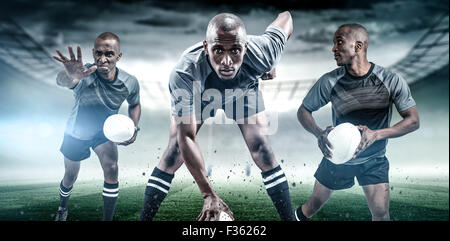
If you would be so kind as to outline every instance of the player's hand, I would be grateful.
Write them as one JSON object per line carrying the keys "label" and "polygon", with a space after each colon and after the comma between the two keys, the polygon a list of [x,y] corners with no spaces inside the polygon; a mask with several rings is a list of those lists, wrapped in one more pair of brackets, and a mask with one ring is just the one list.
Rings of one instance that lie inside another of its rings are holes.
{"label": "player's hand", "polygon": [[69,59],[65,56],[58,50],[56,50],[56,51],[59,56],[60,57],[54,56],[53,57],[54,59],[62,63],[63,63],[65,70],[67,75],[73,79],[77,79],[80,80],[88,76],[94,72],[97,68],[97,67],[98,66],[94,65],[88,69],[85,69],[85,68],[82,61],[82,55],[80,46],[77,46],[77,57],[76,59],[73,51],[72,46],[68,46],[69,53],[70,57],[70,59]]}
{"label": "player's hand", "polygon": [[221,198],[216,195],[211,195],[204,198],[204,203],[203,208],[201,212],[197,218],[197,221],[214,221],[212,220],[218,221],[219,219],[220,213],[221,211],[225,212],[234,220],[233,214],[227,205]]}
{"label": "player's hand", "polygon": [[353,157],[354,158],[364,151],[367,148],[371,145],[376,141],[377,141],[378,135],[377,137],[377,132],[368,128],[369,127],[362,125],[357,126],[357,128],[362,132],[361,135],[361,141],[357,148]]}
{"label": "player's hand", "polygon": [[261,79],[264,80],[270,80],[276,78],[276,70],[274,67],[271,71],[267,72],[261,76]]}
{"label": "player's hand", "polygon": [[325,157],[331,160],[332,154],[329,148],[333,149],[333,147],[332,145],[327,138],[328,135],[330,131],[334,129],[334,127],[332,126],[328,126],[318,137],[318,145],[324,156]]}
{"label": "player's hand", "polygon": [[137,137],[137,134],[140,129],[139,127],[136,127],[134,134],[130,140],[124,142],[118,143],[117,144],[117,145],[121,145],[126,146],[131,144],[134,143]]}

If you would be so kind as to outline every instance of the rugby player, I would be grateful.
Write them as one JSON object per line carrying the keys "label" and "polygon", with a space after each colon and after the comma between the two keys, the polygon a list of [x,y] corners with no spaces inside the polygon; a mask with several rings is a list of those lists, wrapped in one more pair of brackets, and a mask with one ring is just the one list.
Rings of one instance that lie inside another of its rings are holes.
{"label": "rugby player", "polygon": [[[334,35],[332,52],[339,68],[323,75],[314,85],[305,97],[297,113],[298,119],[304,128],[318,138],[318,145],[324,156],[315,174],[316,179],[312,194],[305,204],[301,205],[295,212],[297,220],[309,220],[329,199],[334,190],[348,189],[354,185],[354,178],[356,177],[365,194],[373,220],[389,220],[389,162],[385,155],[388,139],[402,136],[419,128],[419,120],[417,108],[407,83],[402,77],[388,69],[368,61],[367,56],[367,51],[369,44],[369,36],[367,31],[361,24],[344,24],[338,28]],[[328,148],[333,148],[327,138],[328,133],[334,128],[330,126],[323,130],[316,123],[312,113],[331,101],[333,126],[348,122],[357,126],[362,136],[361,141],[352,159],[341,165],[334,164],[326,158],[331,158],[332,152]],[[393,103],[403,120],[390,127]]]}
{"label": "rugby player", "polygon": [[270,145],[268,137],[263,130],[268,126],[262,95],[258,88],[259,78],[268,79],[275,77],[274,68],[279,61],[286,43],[293,30],[292,18],[289,12],[283,12],[268,26],[264,34],[257,36],[247,35],[245,26],[241,19],[235,15],[227,13],[218,14],[209,21],[205,40],[192,46],[185,51],[170,75],[169,88],[171,94],[172,112],[169,143],[159,163],[154,169],[148,181],[140,220],[152,220],[158,209],[168,192],[175,173],[184,162],[196,182],[204,199],[204,206],[196,220],[203,221],[218,220],[220,211],[233,215],[227,205],[217,194],[209,181],[197,140],[197,133],[206,119],[215,116],[217,109],[223,109],[227,117],[236,121],[255,163],[262,170],[262,176],[267,192],[282,220],[295,220],[289,193],[289,189],[285,174],[276,160]]}
{"label": "rugby player", "polygon": [[[123,70],[116,67],[116,63],[121,59],[122,55],[120,51],[120,38],[113,33],[106,32],[101,34],[96,38],[92,52],[94,59],[94,64],[83,65],[81,47],[77,46],[77,57],[75,57],[72,47],[68,47],[70,59],[63,55],[60,51],[56,50],[58,56],[52,57],[63,64],[64,69],[57,74],[57,85],[73,90],[75,103],[67,123],[63,142],[60,150],[64,157],[65,173],[60,185],[60,202],[55,221],[66,221],[68,212],[67,204],[80,169],[80,162],[90,156],[90,147],[95,152],[99,159],[104,173],[103,202],[103,220],[108,221],[112,220],[119,192],[118,173],[118,154],[117,145],[130,145],[136,140],[141,110],[139,95],[139,84],[136,78]],[[117,113],[121,105],[126,99],[129,105],[128,113],[135,125],[135,133],[131,139],[122,143],[113,143],[104,136],[103,129],[103,124],[107,117]]]}

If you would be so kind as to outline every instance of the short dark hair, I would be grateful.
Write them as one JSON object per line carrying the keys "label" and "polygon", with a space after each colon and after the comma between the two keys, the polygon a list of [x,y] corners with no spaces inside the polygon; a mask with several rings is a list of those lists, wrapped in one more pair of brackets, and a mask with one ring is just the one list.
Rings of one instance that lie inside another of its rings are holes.
{"label": "short dark hair", "polygon": [[115,40],[120,44],[120,38],[115,34],[111,32],[104,32],[100,34],[97,38],[98,39],[106,40],[110,39],[114,39]]}
{"label": "short dark hair", "polygon": [[369,45],[369,35],[367,30],[363,25],[356,23],[348,23],[340,26],[338,29],[344,28],[345,27],[349,28],[352,33],[358,35],[360,39],[361,40],[363,41],[365,50],[366,52]]}
{"label": "short dark hair", "polygon": [[210,21],[207,28],[206,35],[206,37],[207,41],[210,34],[214,33],[219,29],[223,31],[228,32],[242,28],[242,29],[246,36],[246,31],[245,26],[242,20],[237,16],[233,14],[229,13],[222,13],[213,17]]}

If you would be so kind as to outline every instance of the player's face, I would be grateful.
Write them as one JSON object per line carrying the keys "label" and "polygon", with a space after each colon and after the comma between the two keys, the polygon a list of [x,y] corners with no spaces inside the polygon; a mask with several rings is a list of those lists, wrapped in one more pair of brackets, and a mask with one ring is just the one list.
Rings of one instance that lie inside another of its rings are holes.
{"label": "player's face", "polygon": [[116,66],[116,62],[120,59],[121,55],[120,51],[119,44],[116,40],[112,39],[102,40],[104,39],[96,39],[93,51],[93,55],[95,62],[97,66],[97,71],[100,73],[105,74],[109,73],[114,70]]}
{"label": "player's face", "polygon": [[332,50],[333,53],[334,51],[334,59],[335,59],[338,66],[350,65],[351,64],[353,59],[356,55],[355,46],[356,43],[353,38],[349,32],[350,32],[348,28],[344,27],[337,30],[334,36],[333,40],[334,44]]}
{"label": "player's face", "polygon": [[240,30],[236,31],[226,32],[218,30],[215,35],[208,40],[204,42],[204,46],[208,56],[210,62],[212,67],[217,74],[221,79],[226,80],[233,79],[236,75],[238,71],[242,64],[247,45],[244,34]]}

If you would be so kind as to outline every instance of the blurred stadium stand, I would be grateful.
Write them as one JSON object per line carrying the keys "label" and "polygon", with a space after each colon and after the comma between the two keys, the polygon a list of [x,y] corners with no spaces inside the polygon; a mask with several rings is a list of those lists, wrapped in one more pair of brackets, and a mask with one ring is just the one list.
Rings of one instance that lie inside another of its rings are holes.
{"label": "blurred stadium stand", "polygon": [[[46,83],[51,85],[55,85],[55,75],[62,68],[41,45],[20,26],[10,18],[2,17],[0,20],[0,58],[1,62],[15,69],[32,78]],[[398,73],[406,79],[409,84],[413,83],[448,65],[449,59],[449,17],[447,12],[444,15],[437,17],[435,22],[419,39],[406,56],[390,67],[394,71]],[[307,92],[316,81],[316,79],[299,79],[294,80],[260,81],[260,87],[264,94],[265,101],[268,105],[277,110],[286,110],[299,107],[298,105]],[[143,106],[147,108],[167,108],[170,106],[168,89],[166,81],[150,81],[145,79],[140,81],[141,87],[141,98]]]}

